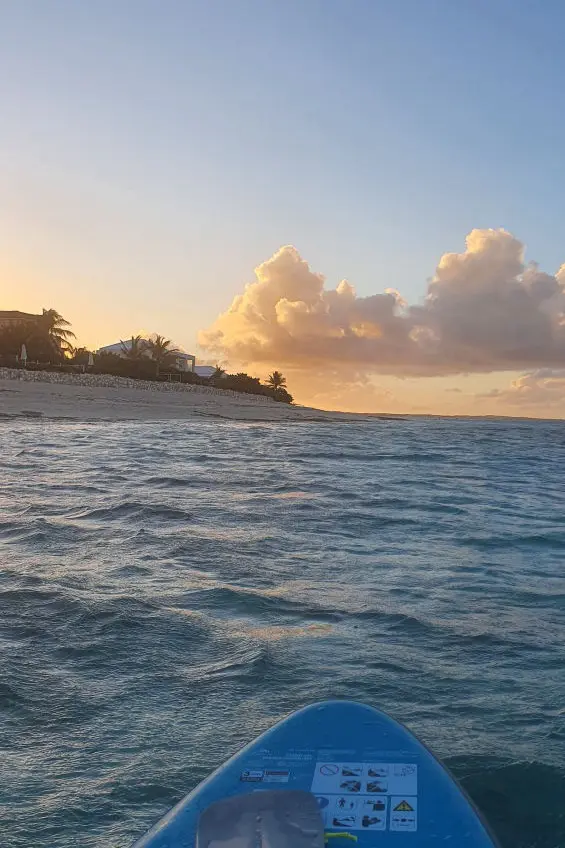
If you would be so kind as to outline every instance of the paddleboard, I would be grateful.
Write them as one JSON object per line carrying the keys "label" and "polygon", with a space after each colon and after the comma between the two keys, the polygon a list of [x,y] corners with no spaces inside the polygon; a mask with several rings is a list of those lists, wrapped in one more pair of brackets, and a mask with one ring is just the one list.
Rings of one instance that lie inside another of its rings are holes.
{"label": "paddleboard", "polygon": [[[354,702],[332,701],[311,705],[285,718],[229,760],[174,807],[132,848],[211,848],[222,845],[279,845],[294,848],[293,840],[285,838],[283,822],[296,821],[297,847],[300,835],[308,834],[311,846],[327,844],[330,848],[436,848],[440,845],[452,845],[458,848],[496,848],[497,844],[480,815],[451,774],[410,731],[381,711]],[[276,829],[276,837],[247,841],[243,836],[250,821],[267,822]]]}

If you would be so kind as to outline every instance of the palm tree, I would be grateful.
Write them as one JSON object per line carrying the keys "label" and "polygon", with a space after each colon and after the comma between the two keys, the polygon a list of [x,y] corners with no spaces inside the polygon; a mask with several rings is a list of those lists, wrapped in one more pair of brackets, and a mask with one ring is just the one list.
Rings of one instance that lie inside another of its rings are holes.
{"label": "palm tree", "polygon": [[286,379],[279,371],[275,370],[267,379],[266,384],[272,388],[276,395],[282,388],[286,387]]}
{"label": "palm tree", "polygon": [[148,343],[142,336],[138,335],[136,336],[132,336],[131,339],[126,342],[121,341],[121,349],[124,357],[132,361],[139,362],[144,357]]}
{"label": "palm tree", "polygon": [[146,349],[150,354],[156,365],[156,376],[159,377],[161,367],[170,367],[176,364],[176,356],[180,353],[179,349],[171,347],[172,341],[156,333],[152,338],[147,341],[146,345]]}
{"label": "palm tree", "polygon": [[54,309],[47,309],[43,308],[42,315],[37,318],[37,325],[40,332],[46,336],[57,354],[64,354],[72,350],[72,344],[71,339],[75,339],[75,334],[69,329],[71,325],[65,318]]}

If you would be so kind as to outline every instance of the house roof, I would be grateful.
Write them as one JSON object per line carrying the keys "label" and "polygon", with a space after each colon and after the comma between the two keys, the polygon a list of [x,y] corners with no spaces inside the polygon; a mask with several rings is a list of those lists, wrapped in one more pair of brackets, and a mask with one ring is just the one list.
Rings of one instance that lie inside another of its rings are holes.
{"label": "house roof", "polygon": [[121,352],[124,348],[129,349],[131,346],[131,339],[128,339],[123,342],[117,342],[109,345],[101,346],[97,352]]}
{"label": "house roof", "polygon": [[0,321],[25,321],[34,320],[40,317],[39,315],[27,313],[15,310],[0,310]]}
{"label": "house roof", "polygon": [[216,367],[209,365],[195,365],[194,371],[197,375],[204,378],[208,378],[212,376],[216,371]]}

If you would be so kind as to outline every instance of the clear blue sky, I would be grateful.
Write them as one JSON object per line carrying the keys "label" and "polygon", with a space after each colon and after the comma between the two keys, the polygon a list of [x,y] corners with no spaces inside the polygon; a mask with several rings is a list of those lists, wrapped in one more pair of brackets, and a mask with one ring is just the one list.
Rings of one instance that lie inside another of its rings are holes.
{"label": "clear blue sky", "polygon": [[1,0],[0,5],[0,257],[2,307],[54,305],[67,314],[89,343],[105,343],[140,327],[164,332],[190,348],[198,329],[210,323],[252,275],[252,268],[284,243],[293,243],[332,286],[345,276],[365,295],[392,285],[411,301],[420,298],[442,252],[462,249],[465,234],[474,227],[507,227],[528,244],[528,255],[552,272],[565,260],[563,216],[565,129],[565,3],[547,0],[162,0]]}

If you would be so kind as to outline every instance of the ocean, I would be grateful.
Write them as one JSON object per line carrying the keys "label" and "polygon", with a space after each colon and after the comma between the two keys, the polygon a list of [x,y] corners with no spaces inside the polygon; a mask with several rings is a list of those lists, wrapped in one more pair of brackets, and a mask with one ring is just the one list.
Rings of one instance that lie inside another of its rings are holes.
{"label": "ocean", "polygon": [[352,698],[383,708],[408,725],[448,764],[489,820],[504,848],[554,848],[565,845],[565,422],[362,418],[353,422],[282,423],[192,422],[91,424],[19,420],[0,423],[0,829],[3,848],[124,848],[232,752],[291,710],[323,698]]}

